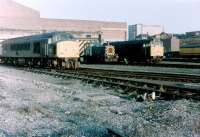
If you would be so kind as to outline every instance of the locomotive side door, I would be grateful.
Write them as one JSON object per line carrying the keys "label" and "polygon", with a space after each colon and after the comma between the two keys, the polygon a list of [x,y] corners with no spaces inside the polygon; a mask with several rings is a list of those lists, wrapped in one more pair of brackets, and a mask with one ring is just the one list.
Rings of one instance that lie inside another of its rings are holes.
{"label": "locomotive side door", "polygon": [[43,57],[47,57],[48,55],[48,44],[45,42],[41,42],[41,56]]}
{"label": "locomotive side door", "polygon": [[147,48],[146,44],[143,44],[144,56],[145,59],[147,56]]}

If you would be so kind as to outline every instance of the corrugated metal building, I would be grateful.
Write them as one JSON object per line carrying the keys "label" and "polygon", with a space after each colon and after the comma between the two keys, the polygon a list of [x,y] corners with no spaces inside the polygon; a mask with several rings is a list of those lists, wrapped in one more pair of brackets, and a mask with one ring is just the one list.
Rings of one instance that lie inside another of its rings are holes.
{"label": "corrugated metal building", "polygon": [[19,36],[23,36],[41,33],[43,32],[62,31],[72,32],[74,34],[78,37],[92,38],[92,37],[96,38],[100,36],[101,34],[101,38],[105,41],[117,41],[126,40],[127,34],[127,23],[125,22],[109,22],[99,21],[77,20],[54,19],[52,19],[40,18],[40,13],[37,11],[30,8],[26,7],[11,0],[1,0],[0,5],[0,40]]}

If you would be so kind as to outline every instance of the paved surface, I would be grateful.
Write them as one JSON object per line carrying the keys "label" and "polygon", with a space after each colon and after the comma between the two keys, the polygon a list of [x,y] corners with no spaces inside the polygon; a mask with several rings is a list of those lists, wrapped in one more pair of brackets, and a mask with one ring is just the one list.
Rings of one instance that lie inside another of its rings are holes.
{"label": "paved surface", "polygon": [[133,100],[125,100],[113,95],[114,91],[115,90],[100,86],[94,86],[82,82],[78,80],[68,79],[63,79],[41,74],[36,74],[2,66],[0,66],[0,136],[11,137],[30,137],[34,136],[39,137],[109,137],[111,136],[108,131],[110,130],[125,137],[177,137],[196,137],[200,136],[200,103],[185,100],[171,101],[141,102],[136,102]]}

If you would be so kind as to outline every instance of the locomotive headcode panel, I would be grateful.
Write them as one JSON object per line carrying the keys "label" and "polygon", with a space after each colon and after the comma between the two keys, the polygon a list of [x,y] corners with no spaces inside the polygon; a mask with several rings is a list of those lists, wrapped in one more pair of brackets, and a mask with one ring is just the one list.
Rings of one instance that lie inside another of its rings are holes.
{"label": "locomotive headcode panel", "polygon": [[62,58],[79,58],[79,42],[77,41],[61,41],[63,42],[58,42],[57,45],[57,49],[56,56]]}
{"label": "locomotive headcode panel", "polygon": [[157,45],[153,45],[152,47],[151,45],[151,57],[163,57],[164,51],[164,47],[161,47]]}

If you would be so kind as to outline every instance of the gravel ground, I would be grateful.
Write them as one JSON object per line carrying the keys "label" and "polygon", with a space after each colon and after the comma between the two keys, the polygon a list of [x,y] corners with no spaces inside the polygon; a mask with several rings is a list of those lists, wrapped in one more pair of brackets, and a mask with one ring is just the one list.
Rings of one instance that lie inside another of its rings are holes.
{"label": "gravel ground", "polygon": [[115,70],[128,71],[145,72],[155,72],[172,73],[189,74],[199,75],[200,77],[200,69],[195,69],[179,68],[173,68],[159,67],[143,66],[124,65],[98,65],[100,64],[91,65],[81,64],[81,67],[84,68],[95,68],[102,69]]}
{"label": "gravel ground", "polygon": [[7,137],[59,137],[108,137],[112,136],[109,130],[124,137],[196,137],[200,136],[200,103],[186,100],[168,101],[144,102],[137,102],[134,100],[125,100],[113,94],[116,91],[105,87],[91,85],[78,80],[68,79],[62,79],[46,75],[36,74],[2,66],[0,66],[0,136]]}

